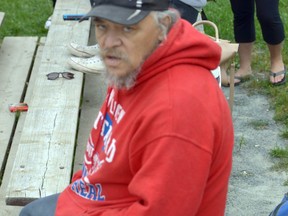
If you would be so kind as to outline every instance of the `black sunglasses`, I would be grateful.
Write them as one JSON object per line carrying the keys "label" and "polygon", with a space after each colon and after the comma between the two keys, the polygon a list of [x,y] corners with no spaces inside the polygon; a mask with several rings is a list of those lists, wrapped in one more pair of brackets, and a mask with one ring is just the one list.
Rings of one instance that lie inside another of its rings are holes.
{"label": "black sunglasses", "polygon": [[69,80],[74,78],[74,74],[70,72],[52,72],[46,75],[49,81],[50,80],[55,80],[60,77],[60,75],[64,78]]}

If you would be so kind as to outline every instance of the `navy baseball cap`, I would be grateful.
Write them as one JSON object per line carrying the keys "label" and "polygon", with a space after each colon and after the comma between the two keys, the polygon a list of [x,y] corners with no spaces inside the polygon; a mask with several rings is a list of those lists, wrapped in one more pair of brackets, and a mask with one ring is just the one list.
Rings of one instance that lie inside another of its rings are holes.
{"label": "navy baseball cap", "polygon": [[163,11],[168,10],[169,4],[169,0],[93,0],[93,7],[90,12],[89,12],[79,20],[81,21],[90,17],[97,17],[105,19],[115,23],[126,25],[133,25],[139,22],[143,19],[152,11]]}

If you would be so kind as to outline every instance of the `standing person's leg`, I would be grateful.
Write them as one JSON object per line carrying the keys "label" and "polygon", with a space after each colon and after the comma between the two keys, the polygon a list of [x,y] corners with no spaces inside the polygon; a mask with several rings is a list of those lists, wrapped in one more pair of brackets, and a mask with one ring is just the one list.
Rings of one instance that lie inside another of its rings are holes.
{"label": "standing person's leg", "polygon": [[[284,63],[283,64],[282,51],[283,43],[282,43],[275,45],[267,44],[269,49],[270,55],[271,68],[270,81],[273,84],[278,84],[282,81],[284,81],[285,77],[286,69]],[[282,73],[278,73],[282,71],[284,72]],[[279,74],[276,74],[277,73]]]}
{"label": "standing person's leg", "polygon": [[264,40],[267,44],[270,53],[271,73],[270,79],[271,83],[278,83],[284,80],[284,73],[276,74],[278,72],[284,71],[285,67],[283,62],[282,53],[283,42],[285,37],[284,28],[279,12],[279,0],[256,0],[256,5],[257,17],[261,26],[263,36]]}
{"label": "standing person's leg", "polygon": [[58,199],[58,198],[60,194],[55,194],[53,195],[38,199],[28,204],[24,207],[23,208],[20,213],[19,216],[54,216]]}
{"label": "standing person's leg", "polygon": [[246,77],[251,75],[252,73],[251,65],[252,59],[253,42],[250,43],[239,43],[238,53],[239,55],[239,62],[240,66],[238,70],[235,75],[236,78],[243,79]]}
{"label": "standing person's leg", "polygon": [[252,71],[251,69],[252,55],[253,41],[254,43],[256,37],[255,34],[254,11],[254,0],[230,0],[231,6],[233,12],[234,18],[233,24],[234,26],[234,32],[235,40],[239,45],[238,54],[239,52],[240,67],[235,74],[235,78],[239,78],[240,79],[251,75]]}

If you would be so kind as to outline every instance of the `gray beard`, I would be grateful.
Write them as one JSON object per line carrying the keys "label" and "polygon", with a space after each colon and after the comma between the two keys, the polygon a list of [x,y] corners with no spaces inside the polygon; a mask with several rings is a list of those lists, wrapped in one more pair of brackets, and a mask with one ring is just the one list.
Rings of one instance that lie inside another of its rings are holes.
{"label": "gray beard", "polygon": [[118,89],[122,89],[124,88],[129,89],[133,87],[135,85],[136,79],[138,75],[141,70],[141,67],[138,68],[138,69],[129,73],[125,76],[120,77],[111,73],[108,71],[106,71],[105,76],[106,81],[108,85],[108,86],[112,86]]}

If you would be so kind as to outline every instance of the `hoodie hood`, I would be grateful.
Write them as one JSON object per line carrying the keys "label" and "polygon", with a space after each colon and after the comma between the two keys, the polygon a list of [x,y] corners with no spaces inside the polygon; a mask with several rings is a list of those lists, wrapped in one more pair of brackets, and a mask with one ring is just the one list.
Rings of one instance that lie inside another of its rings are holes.
{"label": "hoodie hood", "polygon": [[166,40],[162,42],[159,46],[146,60],[142,66],[141,71],[137,78],[136,85],[139,84],[157,74],[165,71],[174,66],[183,64],[193,66],[198,66],[211,70],[215,69],[219,65],[221,54],[221,49],[219,45],[215,43],[212,39],[197,30],[188,22],[180,18],[177,23],[174,24],[167,36]]}

